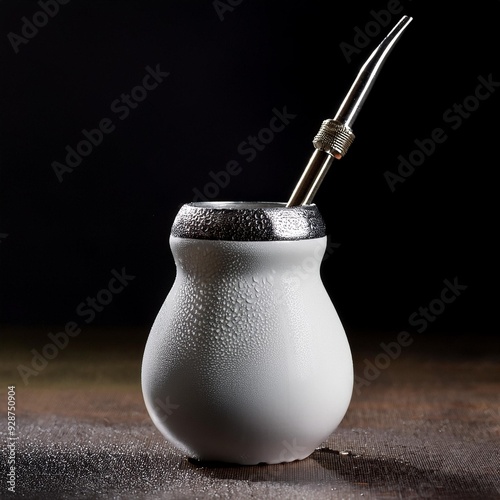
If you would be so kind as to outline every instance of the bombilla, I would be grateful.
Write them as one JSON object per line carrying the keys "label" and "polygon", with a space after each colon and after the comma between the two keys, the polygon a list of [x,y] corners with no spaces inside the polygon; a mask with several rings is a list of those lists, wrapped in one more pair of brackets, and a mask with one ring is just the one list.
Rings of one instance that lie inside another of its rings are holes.
{"label": "bombilla", "polygon": [[412,17],[404,16],[400,20],[372,53],[362,67],[333,119],[328,119],[323,122],[313,141],[315,150],[306,167],[287,204],[288,207],[310,204],[334,159],[341,159],[347,152],[355,137],[351,127],[355,120],[375,81],[385,61],[408,24],[412,21]]}

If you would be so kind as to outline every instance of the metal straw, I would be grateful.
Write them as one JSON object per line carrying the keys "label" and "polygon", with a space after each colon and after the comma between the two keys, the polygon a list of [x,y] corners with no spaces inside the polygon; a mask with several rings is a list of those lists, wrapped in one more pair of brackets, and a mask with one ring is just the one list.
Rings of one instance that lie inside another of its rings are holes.
{"label": "metal straw", "polygon": [[412,17],[404,16],[400,20],[372,53],[359,72],[354,82],[339,108],[334,118],[323,121],[320,129],[313,141],[315,150],[306,167],[287,204],[288,207],[310,204],[334,159],[341,159],[347,152],[355,137],[351,128],[378,75],[383,64],[408,24],[412,21]]}

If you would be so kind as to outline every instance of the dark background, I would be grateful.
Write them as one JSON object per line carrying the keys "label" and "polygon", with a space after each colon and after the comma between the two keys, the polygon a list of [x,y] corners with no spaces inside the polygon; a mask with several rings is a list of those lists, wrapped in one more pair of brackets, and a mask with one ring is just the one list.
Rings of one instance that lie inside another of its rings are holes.
{"label": "dark background", "polygon": [[[233,7],[219,14],[212,1],[70,1],[15,53],[7,34],[21,35],[23,16],[30,20],[42,9],[36,1],[4,0],[0,2],[0,284],[0,324],[5,333],[9,327],[35,328],[42,336],[72,320],[86,326],[76,312],[77,305],[108,285],[112,268],[136,277],[88,326],[108,328],[111,336],[136,326],[142,333],[134,339],[141,345],[174,279],[175,269],[168,245],[169,229],[180,204],[194,200],[194,189],[205,190],[213,172],[224,170],[229,160],[238,160],[243,170],[211,199],[287,201],[313,149],[311,142],[323,119],[332,118],[365,59],[404,13],[415,17],[387,61],[354,127],[356,140],[345,160],[335,162],[315,200],[326,222],[331,243],[341,244],[323,264],[323,279],[351,339],[361,332],[382,332],[372,337],[377,341],[405,329],[417,336],[408,316],[440,295],[446,278],[468,288],[418,335],[429,339],[471,336],[471,345],[494,334],[492,298],[496,292],[493,263],[488,257],[498,225],[494,217],[494,187],[497,167],[499,88],[459,125],[444,118],[446,111],[474,94],[480,76],[500,82],[498,0],[446,4],[413,0],[360,2],[232,1]],[[65,160],[67,144],[74,147],[83,139],[82,129],[92,130],[106,117],[117,127],[70,173],[65,173],[60,183],[51,165]],[[397,172],[399,154],[407,158],[417,147],[413,141],[426,139],[440,126],[448,138],[391,193],[383,172]],[[121,121],[110,104],[142,82],[147,65],[171,74]],[[297,115],[250,163],[238,151],[239,144],[268,125],[275,108]],[[354,44],[355,28],[363,31],[375,12],[389,7],[402,10],[348,61],[339,44]]]}

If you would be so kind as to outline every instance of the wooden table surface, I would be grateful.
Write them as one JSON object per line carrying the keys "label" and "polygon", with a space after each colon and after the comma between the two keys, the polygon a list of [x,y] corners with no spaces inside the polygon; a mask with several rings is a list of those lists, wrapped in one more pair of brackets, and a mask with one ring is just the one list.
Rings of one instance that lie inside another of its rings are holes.
{"label": "wooden table surface", "polygon": [[[32,348],[41,348],[47,340],[43,333],[35,338],[18,331],[7,333],[3,329],[0,378],[2,390],[0,437],[2,441],[0,498],[64,499],[97,498],[138,499],[312,499],[321,498],[344,499],[500,499],[500,358],[497,344],[483,345],[477,350],[450,340],[433,349],[429,342],[410,346],[367,386],[357,386],[350,407],[338,429],[307,459],[286,464],[247,466],[193,462],[174,449],[154,427],[145,409],[140,388],[140,367],[143,344],[129,339],[144,337],[144,332],[95,332],[84,339],[76,339],[25,385],[16,371],[19,364],[30,365]],[[6,447],[7,439],[6,394],[8,385],[16,385],[16,418],[18,438],[15,449],[16,485],[14,494],[6,490]],[[362,378],[367,361],[376,359],[379,335],[373,333],[370,341],[353,345],[355,373]]]}

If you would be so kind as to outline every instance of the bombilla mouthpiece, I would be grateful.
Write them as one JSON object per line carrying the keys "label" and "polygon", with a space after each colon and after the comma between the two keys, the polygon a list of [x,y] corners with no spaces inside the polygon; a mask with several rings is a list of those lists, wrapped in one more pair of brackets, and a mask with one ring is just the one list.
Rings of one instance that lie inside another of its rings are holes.
{"label": "bombilla mouthpiece", "polygon": [[294,190],[287,206],[297,206],[311,203],[334,158],[341,159],[347,152],[355,137],[351,127],[368,95],[385,61],[407,26],[412,21],[412,17],[404,16],[399,21],[371,54],[362,67],[333,119],[328,119],[323,122],[313,141],[315,151]]}
{"label": "bombilla mouthpiece", "polygon": [[363,65],[350,89],[335,116],[335,120],[341,122],[344,126],[351,127],[354,122],[376,79],[384,63],[405,29],[413,19],[407,16],[403,16],[400,20],[372,53]]}

